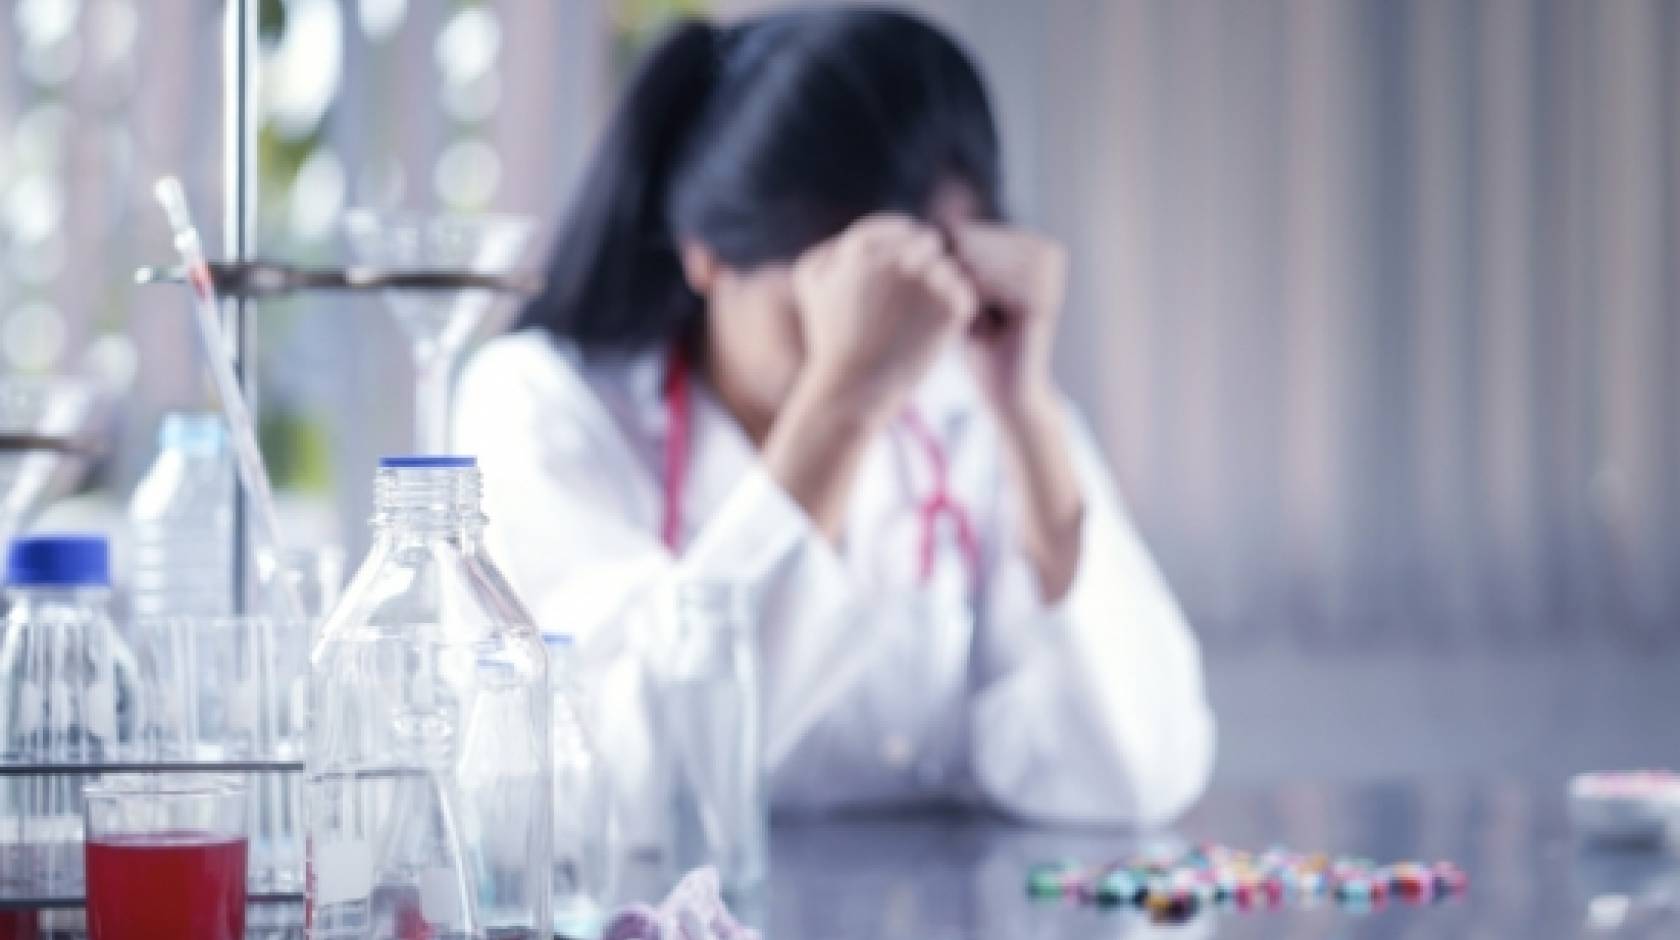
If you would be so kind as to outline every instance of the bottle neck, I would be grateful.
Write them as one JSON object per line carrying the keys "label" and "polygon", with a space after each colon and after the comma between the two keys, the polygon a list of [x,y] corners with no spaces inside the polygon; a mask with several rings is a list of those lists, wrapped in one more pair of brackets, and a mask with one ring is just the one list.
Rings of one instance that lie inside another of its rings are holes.
{"label": "bottle neck", "polygon": [[487,521],[481,510],[482,483],[479,471],[473,467],[387,467],[379,470],[375,481],[375,512],[372,524],[377,537],[396,539],[415,538],[443,538],[478,539]]}
{"label": "bottle neck", "polygon": [[18,612],[56,608],[61,609],[79,609],[104,611],[108,605],[110,591],[108,587],[96,585],[21,585],[9,587],[5,593],[9,611],[15,616]]}

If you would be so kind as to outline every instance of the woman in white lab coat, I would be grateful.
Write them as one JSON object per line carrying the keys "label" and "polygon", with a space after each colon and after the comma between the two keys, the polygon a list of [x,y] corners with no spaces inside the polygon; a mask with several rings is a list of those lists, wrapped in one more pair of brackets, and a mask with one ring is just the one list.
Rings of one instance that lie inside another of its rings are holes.
{"label": "woman in white lab coat", "polygon": [[[458,386],[457,444],[481,458],[494,548],[546,630],[576,634],[587,647],[627,643],[651,604],[675,579],[729,580],[752,589],[765,708],[765,758],[778,807],[821,808],[957,798],[1040,820],[1149,825],[1169,820],[1198,796],[1210,772],[1213,739],[1196,641],[1125,511],[1091,436],[1054,386],[1049,362],[1068,266],[1059,244],[1002,220],[997,139],[982,82],[964,53],[936,29],[903,14],[859,8],[785,11],[723,27],[686,21],[654,48],[631,81],[557,236],[546,292],[529,304],[517,329],[478,352]],[[619,731],[612,747],[652,747]]]}

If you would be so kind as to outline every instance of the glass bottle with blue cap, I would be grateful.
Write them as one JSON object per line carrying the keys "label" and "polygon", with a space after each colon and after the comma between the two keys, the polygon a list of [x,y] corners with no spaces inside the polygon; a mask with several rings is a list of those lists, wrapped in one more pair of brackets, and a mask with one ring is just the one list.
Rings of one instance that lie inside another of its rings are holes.
{"label": "glass bottle with blue cap", "polygon": [[[109,618],[109,549],[105,537],[96,535],[36,535],[15,540],[9,547],[6,570],[8,612],[0,659],[0,761],[12,764],[74,765],[122,759],[140,718],[134,660]],[[7,862],[0,877],[14,883],[7,886],[44,894],[80,890],[82,823],[79,774],[11,776],[0,780],[0,818],[9,823],[0,834],[0,858]]]}
{"label": "glass bottle with blue cap", "polygon": [[550,931],[551,762],[548,657],[534,622],[484,549],[479,472],[471,456],[386,457],[375,479],[374,545],[326,622],[310,657],[310,725],[305,746],[310,938],[540,936]]}

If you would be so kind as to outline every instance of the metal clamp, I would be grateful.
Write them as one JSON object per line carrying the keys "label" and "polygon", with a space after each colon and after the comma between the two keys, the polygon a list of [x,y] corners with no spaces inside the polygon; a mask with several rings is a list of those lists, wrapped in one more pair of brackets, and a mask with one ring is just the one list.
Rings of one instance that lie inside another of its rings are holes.
{"label": "metal clamp", "polygon": [[[237,262],[217,261],[209,264],[212,281],[218,294],[224,297],[262,298],[309,291],[378,291],[453,292],[465,290],[481,290],[527,296],[536,294],[542,287],[541,277],[528,272],[493,274],[479,272],[424,269],[393,271],[358,265],[341,268],[309,268],[264,261]],[[179,267],[146,266],[134,272],[137,284],[185,283],[185,271]]]}

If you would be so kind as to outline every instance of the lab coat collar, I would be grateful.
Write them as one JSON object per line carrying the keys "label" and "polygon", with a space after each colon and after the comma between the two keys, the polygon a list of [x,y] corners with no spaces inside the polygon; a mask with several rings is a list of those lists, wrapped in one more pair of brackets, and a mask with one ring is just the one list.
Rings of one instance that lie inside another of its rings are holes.
{"label": "lab coat collar", "polygon": [[634,403],[637,414],[643,418],[642,430],[663,436],[667,428],[668,422],[663,395],[664,380],[669,363],[671,350],[666,347],[659,347],[652,350],[637,354],[628,361],[622,371],[628,399]]}
{"label": "lab coat collar", "polygon": [[[680,531],[684,542],[721,505],[757,459],[756,449],[698,372],[694,373],[691,442]],[[625,405],[621,416],[640,438],[647,457],[661,473],[658,460],[670,428],[670,417],[663,397],[671,350],[661,348],[602,363],[597,381],[608,379]],[[942,443],[949,447],[964,437],[968,416],[972,413],[977,391],[960,349],[952,349],[938,358],[912,396],[910,404]],[[916,492],[930,484],[901,459],[895,464],[908,492]],[[902,455],[902,428],[896,423],[889,425],[888,438],[896,444],[880,453]],[[910,462],[921,467],[919,456]]]}
{"label": "lab coat collar", "polygon": [[[691,442],[685,474],[683,516],[678,526],[684,543],[700,521],[708,519],[749,470],[756,455],[753,446],[698,372],[691,371]],[[617,376],[620,392],[630,405],[630,419],[651,460],[656,460],[656,474],[664,471],[657,461],[671,427],[664,391],[673,350],[663,346],[616,362],[611,370]]]}

